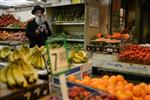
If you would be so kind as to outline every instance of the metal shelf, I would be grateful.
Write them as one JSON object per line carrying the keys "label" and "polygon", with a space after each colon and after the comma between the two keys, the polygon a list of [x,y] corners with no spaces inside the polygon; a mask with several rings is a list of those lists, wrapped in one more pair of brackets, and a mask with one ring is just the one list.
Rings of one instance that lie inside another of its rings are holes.
{"label": "metal shelf", "polygon": [[54,22],[53,25],[84,25],[86,23],[82,22]]}

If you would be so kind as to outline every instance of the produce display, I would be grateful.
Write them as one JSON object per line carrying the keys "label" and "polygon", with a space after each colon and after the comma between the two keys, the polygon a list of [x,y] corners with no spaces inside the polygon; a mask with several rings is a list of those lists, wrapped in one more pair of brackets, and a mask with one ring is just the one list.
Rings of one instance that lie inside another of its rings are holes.
{"label": "produce display", "polygon": [[18,41],[22,41],[23,42],[28,41],[28,39],[25,35],[25,33],[20,31],[18,32],[11,32],[1,31],[0,34],[0,39],[3,40],[7,40]]}
{"label": "produce display", "polygon": [[11,53],[12,52],[9,47],[5,47],[1,49],[0,50],[0,59],[3,59],[4,60],[8,58],[8,57]]}
{"label": "produce display", "polygon": [[28,87],[29,84],[34,82],[38,79],[38,75],[36,71],[33,67],[34,66],[32,66],[24,61],[23,59],[19,58],[16,60],[15,60],[12,62],[7,66],[4,66],[6,67],[0,69],[0,82],[2,82],[6,84],[11,88],[14,88],[15,86],[18,87]]}
{"label": "produce display", "polygon": [[15,17],[11,14],[2,14],[0,17],[0,27],[7,27],[20,28],[25,28],[27,23],[28,22],[20,22],[19,20],[15,19]]}
{"label": "produce display", "polygon": [[13,15],[9,14],[2,14],[0,17],[0,27],[6,27],[11,24],[14,23],[18,23],[20,21],[16,19],[15,18]]}
{"label": "produce display", "polygon": [[112,38],[121,39],[121,38],[124,39],[129,39],[129,34],[125,34],[117,33],[113,33],[111,36]]}
{"label": "produce display", "polygon": [[0,39],[2,40],[6,40],[10,37],[10,33],[9,33],[5,31],[1,31],[0,34]]}
{"label": "produce display", "polygon": [[88,60],[87,53],[85,51],[81,50],[74,50],[74,49],[69,52],[69,57],[72,63],[78,64],[81,63],[86,63]]}
{"label": "produce display", "polygon": [[91,92],[81,87],[77,86],[72,86],[74,87],[69,88],[69,96],[70,100],[115,100],[115,98],[113,96],[103,95],[98,94],[94,96],[93,96]]}
{"label": "produce display", "polygon": [[8,40],[18,41],[22,41],[23,42],[28,41],[28,39],[25,34],[26,33],[20,31],[9,35]]}
{"label": "produce display", "polygon": [[118,56],[120,61],[132,63],[145,64],[150,65],[150,48],[149,47],[145,47],[137,45],[132,45],[130,46],[126,49],[120,52]]}
{"label": "produce display", "polygon": [[136,85],[132,83],[129,83],[127,80],[126,81],[122,75],[116,75],[118,76],[112,75],[113,76],[104,75],[103,77],[97,78],[91,78],[87,76],[85,77],[81,80],[77,79],[75,76],[71,75],[72,76],[68,77],[68,80],[82,84],[86,85],[93,88],[103,90],[108,92],[112,95],[116,96],[117,98],[117,100],[150,100],[150,84],[143,83],[137,84]]}
{"label": "produce display", "polygon": [[77,7],[75,7],[71,9],[68,9],[67,7],[65,8],[58,8],[58,10],[55,10],[54,14],[52,15],[54,15],[53,19],[54,23],[55,21],[60,22],[71,22],[84,21],[84,8],[82,7],[75,8]]}

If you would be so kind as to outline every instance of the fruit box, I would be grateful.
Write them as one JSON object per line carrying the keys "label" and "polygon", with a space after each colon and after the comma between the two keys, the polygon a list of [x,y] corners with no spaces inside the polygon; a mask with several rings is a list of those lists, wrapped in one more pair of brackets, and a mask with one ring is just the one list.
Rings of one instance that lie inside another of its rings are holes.
{"label": "fruit box", "polygon": [[[72,65],[69,71],[65,73],[66,77],[66,78],[70,75],[74,75],[75,76],[79,79],[81,79],[85,76],[91,76],[92,74],[92,63],[90,62],[86,62],[88,63],[80,64],[76,64]],[[58,77],[54,77],[55,80],[55,78],[58,79]]]}
{"label": "fruit box", "polygon": [[47,81],[38,80],[35,84],[32,85],[27,88],[23,88],[19,89],[21,88],[15,89],[17,88],[11,89],[10,89],[4,84],[1,85],[0,83],[0,100],[18,100],[16,99],[23,100],[36,100],[45,96],[49,94],[49,90],[48,83]]}

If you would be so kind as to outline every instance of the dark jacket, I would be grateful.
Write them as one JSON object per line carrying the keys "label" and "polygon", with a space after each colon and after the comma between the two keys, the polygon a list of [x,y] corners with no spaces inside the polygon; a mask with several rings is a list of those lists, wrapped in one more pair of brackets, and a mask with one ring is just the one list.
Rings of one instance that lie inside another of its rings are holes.
{"label": "dark jacket", "polygon": [[27,25],[26,34],[26,35],[28,38],[30,43],[30,47],[35,47],[33,46],[38,45],[40,47],[44,45],[45,45],[45,41],[46,41],[48,36],[51,36],[51,31],[47,22],[45,20],[44,25],[46,26],[46,30],[49,32],[47,34],[46,31],[41,32],[38,34],[36,34],[36,29],[40,26],[36,24],[38,23],[35,22],[35,19],[34,19],[30,21],[29,21]]}

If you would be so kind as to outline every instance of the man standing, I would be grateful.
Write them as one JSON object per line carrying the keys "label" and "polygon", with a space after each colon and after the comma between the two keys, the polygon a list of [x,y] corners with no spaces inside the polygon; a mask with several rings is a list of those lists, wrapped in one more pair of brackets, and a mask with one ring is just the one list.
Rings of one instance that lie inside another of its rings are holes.
{"label": "man standing", "polygon": [[42,7],[38,5],[36,5],[32,11],[31,13],[36,16],[35,18],[28,22],[26,31],[26,35],[29,39],[30,45],[31,48],[35,46],[36,45],[38,45],[40,47],[44,45],[45,45],[45,41],[46,41],[48,36],[51,36],[51,31],[47,22],[44,17],[44,15],[45,9]]}

